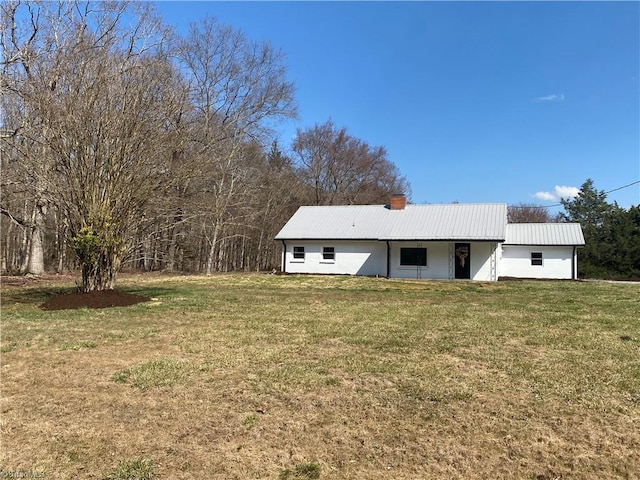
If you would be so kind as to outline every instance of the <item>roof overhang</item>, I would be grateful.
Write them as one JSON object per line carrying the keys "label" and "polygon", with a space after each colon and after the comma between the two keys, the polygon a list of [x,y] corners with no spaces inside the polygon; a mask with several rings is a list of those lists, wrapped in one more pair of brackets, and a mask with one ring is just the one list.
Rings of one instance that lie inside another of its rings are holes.
{"label": "roof overhang", "polygon": [[431,243],[440,242],[446,243],[457,242],[474,242],[503,243],[505,239],[501,238],[490,239],[484,238],[398,238],[394,237],[384,238],[328,238],[324,237],[320,238],[302,238],[304,237],[288,238],[276,236],[274,240],[283,241],[296,241],[339,242],[349,242],[353,241],[362,242],[433,242]]}

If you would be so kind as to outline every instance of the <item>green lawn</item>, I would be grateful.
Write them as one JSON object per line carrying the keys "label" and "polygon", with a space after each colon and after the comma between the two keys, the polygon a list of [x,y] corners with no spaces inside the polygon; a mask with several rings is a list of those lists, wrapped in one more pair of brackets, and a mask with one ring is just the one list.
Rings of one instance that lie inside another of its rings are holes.
{"label": "green lawn", "polygon": [[237,275],[205,277],[129,276],[120,280],[119,289],[151,297],[151,301],[130,307],[95,310],[42,311],[38,307],[50,296],[74,290],[72,284],[41,284],[30,287],[3,287],[1,328],[2,376],[0,475],[28,473],[46,478],[159,479],[392,479],[569,479],[640,478],[640,284],[565,282],[501,282],[493,283],[402,281],[356,277]]}

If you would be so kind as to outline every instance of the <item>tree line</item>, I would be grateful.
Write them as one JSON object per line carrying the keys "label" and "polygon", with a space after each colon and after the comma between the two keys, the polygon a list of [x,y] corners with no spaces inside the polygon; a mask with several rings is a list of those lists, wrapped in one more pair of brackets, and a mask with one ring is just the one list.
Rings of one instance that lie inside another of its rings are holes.
{"label": "tree line", "polygon": [[[179,34],[162,22],[149,2],[11,1],[0,3],[0,170],[0,270],[5,273],[82,270],[82,291],[112,288],[119,268],[206,273],[237,270],[270,270],[280,266],[280,247],[272,238],[300,205],[382,204],[394,193],[410,194],[410,184],[390,160],[384,147],[370,145],[330,121],[299,129],[287,149],[276,141],[275,129],[282,122],[296,117],[295,86],[287,80],[285,56],[266,42],[253,42],[238,31],[209,17],[194,23],[186,34]],[[565,212],[553,217],[537,205],[520,205],[509,209],[510,222],[575,221],[582,223],[587,245],[579,251],[580,276],[640,277],[640,214],[637,206],[626,210],[612,203],[587,180],[577,198],[563,201]]]}
{"label": "tree line", "polygon": [[275,139],[275,128],[285,120],[296,118],[295,86],[287,80],[285,56],[266,42],[254,42],[229,26],[208,17],[192,24],[187,34],[179,34],[163,23],[149,2],[13,1],[0,4],[1,77],[0,144],[2,183],[0,193],[1,271],[39,274],[46,270],[82,269],[82,291],[112,288],[119,268],[212,273],[218,271],[272,269],[280,264],[280,247],[272,239],[300,204],[384,203],[392,192],[410,192],[410,186],[383,149],[356,138],[331,121],[298,130],[287,155]]}

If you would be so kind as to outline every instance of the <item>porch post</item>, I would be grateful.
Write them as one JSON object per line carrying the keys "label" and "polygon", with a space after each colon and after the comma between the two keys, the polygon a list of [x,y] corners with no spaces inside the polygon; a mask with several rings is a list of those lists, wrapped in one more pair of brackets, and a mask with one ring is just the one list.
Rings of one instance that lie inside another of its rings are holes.
{"label": "porch post", "polygon": [[281,269],[282,273],[286,273],[286,244],[284,240],[282,240],[282,252],[281,257],[282,255],[281,262]]}
{"label": "porch post", "polygon": [[387,239],[386,244],[386,278],[390,278],[390,243]]}

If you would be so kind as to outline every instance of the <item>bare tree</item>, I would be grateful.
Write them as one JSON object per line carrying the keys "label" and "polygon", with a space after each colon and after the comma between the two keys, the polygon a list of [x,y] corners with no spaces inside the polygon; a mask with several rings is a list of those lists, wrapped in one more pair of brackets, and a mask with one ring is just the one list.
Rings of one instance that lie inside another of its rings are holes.
{"label": "bare tree", "polygon": [[303,186],[296,174],[295,168],[291,159],[281,151],[278,144],[275,140],[266,154],[262,156],[262,161],[255,177],[255,206],[254,210],[257,241],[255,248],[255,261],[256,269],[261,270],[275,268],[280,265],[281,245],[274,243],[273,238],[295,212],[298,207],[303,203]]}
{"label": "bare tree", "polygon": [[42,164],[37,184],[45,185],[47,197],[65,217],[73,245],[82,267],[82,291],[113,288],[119,266],[131,247],[130,240],[143,221],[145,205],[160,187],[170,146],[177,132],[170,122],[176,109],[182,108],[174,79],[176,72],[167,60],[163,48],[163,30],[147,5],[116,2],[102,3],[60,3],[27,4],[28,12],[19,12],[19,3],[4,9],[3,34],[5,53],[2,87],[19,96],[24,108],[21,136],[42,148],[41,156],[25,155],[23,161],[29,165]]}
{"label": "bare tree", "polygon": [[292,148],[298,162],[299,174],[311,195],[310,201],[316,205],[353,204],[362,204],[386,202],[390,194],[402,192],[409,194],[409,183],[399,172],[396,166],[387,159],[387,153],[384,147],[372,147],[367,143],[348,134],[345,128],[337,128],[330,119],[322,125],[316,125],[305,130],[298,129]]}
{"label": "bare tree", "polygon": [[559,215],[552,216],[546,207],[533,204],[520,203],[520,204],[508,207],[508,211],[507,215],[509,223],[540,223],[555,222],[559,221]]}
{"label": "bare tree", "polygon": [[[25,84],[31,71],[29,67],[33,59],[42,46],[37,35],[39,28],[39,9],[37,4],[22,4],[18,2],[7,2],[0,5],[0,90],[0,154],[2,165],[2,183],[0,191],[0,212],[8,227],[2,231],[11,232],[13,226],[22,231],[20,244],[12,247],[18,251],[10,263],[12,270],[38,275],[44,272],[44,252],[43,248],[45,221],[49,203],[46,193],[47,163],[44,159],[46,152],[41,144],[29,137],[28,128],[34,120],[29,107],[24,100]],[[6,234],[3,238],[3,249],[6,254],[9,246]],[[19,15],[24,19],[20,24],[16,19]],[[17,258],[21,259],[19,266],[15,262]]]}
{"label": "bare tree", "polygon": [[183,39],[168,33],[154,16],[150,4],[103,2],[3,2],[2,10],[2,102],[7,106],[0,117],[3,177],[0,200],[2,229],[2,267],[40,272],[44,263],[64,268],[67,243],[75,252],[85,291],[112,288],[121,263],[136,268],[211,272],[230,269],[269,268],[279,263],[279,250],[271,238],[300,204],[384,203],[391,193],[409,193],[409,185],[382,147],[372,147],[329,122],[297,133],[292,160],[274,144],[270,152],[264,147],[272,142],[275,122],[295,116],[294,86],[287,81],[283,55],[268,44],[252,42],[233,29],[208,18],[194,25]]}
{"label": "bare tree", "polygon": [[247,158],[251,156],[250,145],[264,143],[271,131],[270,127],[274,121],[295,116],[295,107],[293,101],[293,85],[287,81],[283,55],[266,43],[249,42],[241,33],[208,18],[192,25],[189,34],[181,41],[179,58],[190,85],[190,99],[194,109],[189,137],[191,157],[197,164],[198,177],[191,182],[198,211],[202,213],[203,233],[208,245],[206,272],[211,274],[216,268],[216,259],[225,253],[221,245],[225,240],[225,226],[241,221],[246,215],[242,206],[249,204],[246,197],[250,197],[251,171],[247,166]]}

